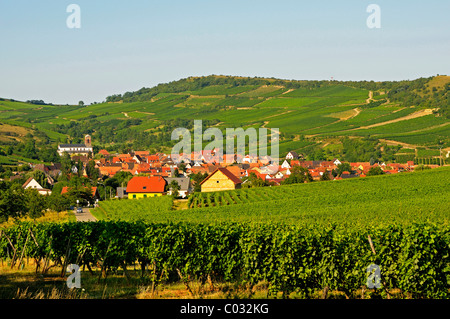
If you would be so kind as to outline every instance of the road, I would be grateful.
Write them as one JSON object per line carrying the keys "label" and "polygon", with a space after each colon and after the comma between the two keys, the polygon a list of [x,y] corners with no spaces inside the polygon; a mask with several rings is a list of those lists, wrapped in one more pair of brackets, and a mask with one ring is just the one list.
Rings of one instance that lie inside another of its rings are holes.
{"label": "road", "polygon": [[97,221],[97,219],[90,213],[89,208],[83,208],[83,212],[81,213],[77,213],[76,209],[74,210],[77,221],[84,222],[93,221]]}

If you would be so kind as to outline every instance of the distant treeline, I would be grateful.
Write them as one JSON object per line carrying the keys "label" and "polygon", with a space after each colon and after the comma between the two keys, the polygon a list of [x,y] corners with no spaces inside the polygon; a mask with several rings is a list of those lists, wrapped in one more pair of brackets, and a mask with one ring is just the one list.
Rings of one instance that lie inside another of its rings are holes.
{"label": "distant treeline", "polygon": [[54,105],[51,103],[46,103],[42,100],[27,100],[26,103],[37,105]]}

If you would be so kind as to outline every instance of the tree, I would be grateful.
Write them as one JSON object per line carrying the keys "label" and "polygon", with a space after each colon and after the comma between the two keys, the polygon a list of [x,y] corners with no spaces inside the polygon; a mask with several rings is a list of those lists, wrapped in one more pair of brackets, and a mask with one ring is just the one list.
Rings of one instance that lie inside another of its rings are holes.
{"label": "tree", "polygon": [[206,173],[203,174],[200,172],[196,174],[191,174],[190,176],[193,182],[194,186],[194,192],[201,192],[201,187],[200,183],[209,175]]}
{"label": "tree", "polygon": [[61,175],[64,181],[65,180],[69,180],[71,175],[72,171],[73,162],[70,156],[67,152],[64,152],[63,156],[61,158]]}
{"label": "tree", "polygon": [[376,167],[371,167],[368,172],[367,175],[367,176],[371,176],[380,175],[384,174],[384,172],[381,168],[380,166],[374,166]]}
{"label": "tree", "polygon": [[352,171],[351,165],[348,163],[342,163],[337,166],[337,171],[336,169],[338,176],[342,174],[342,172],[347,171],[351,173]]}
{"label": "tree", "polygon": [[47,202],[48,208],[54,211],[59,212],[67,210],[70,206],[70,201],[67,197],[56,192],[52,192],[52,194],[47,198]]}
{"label": "tree", "polygon": [[328,170],[325,170],[321,176],[320,179],[320,181],[325,181],[330,180],[330,176]]}
{"label": "tree", "polygon": [[47,208],[47,205],[45,197],[39,193],[36,189],[31,189],[31,188],[25,190],[26,198],[26,206],[28,213],[29,217],[33,218],[34,219],[42,216],[43,215],[43,211]]}
{"label": "tree", "polygon": [[168,186],[169,190],[171,190],[171,194],[173,198],[177,198],[179,195],[180,186],[176,180],[172,180]]}
{"label": "tree", "polygon": [[26,213],[27,208],[26,205],[25,192],[21,185],[13,183],[4,182],[0,181],[0,218],[6,220],[9,218],[16,218],[24,216]]}
{"label": "tree", "polygon": [[24,152],[24,156],[31,159],[36,159],[38,158],[37,154],[36,147],[34,139],[30,138],[26,143],[25,145]]}
{"label": "tree", "polygon": [[245,188],[261,187],[268,186],[269,184],[269,183],[260,178],[253,172],[252,171],[246,179],[244,179],[244,183],[241,185]]}
{"label": "tree", "polygon": [[88,203],[92,203],[94,202],[92,194],[92,187],[88,186],[90,187],[71,187],[69,188],[67,193],[63,194],[68,200],[71,206],[73,206],[77,205],[77,201],[78,199],[80,205],[83,206],[87,205]]}
{"label": "tree", "polygon": [[100,173],[99,169],[95,167],[95,161],[91,160],[87,163],[86,168],[86,173],[89,178],[94,181],[95,181],[99,178],[100,174]]}
{"label": "tree", "polygon": [[79,101],[78,103],[78,107],[79,106],[83,107],[85,105],[83,101]]}
{"label": "tree", "polygon": [[300,183],[309,182],[313,181],[308,169],[304,167],[300,166],[295,166],[291,169],[291,173],[288,178],[283,181],[282,184],[293,184]]}
{"label": "tree", "polygon": [[43,171],[39,170],[34,170],[30,175],[30,177],[32,177],[44,188],[49,189],[50,187],[50,185],[48,181],[48,177]]}

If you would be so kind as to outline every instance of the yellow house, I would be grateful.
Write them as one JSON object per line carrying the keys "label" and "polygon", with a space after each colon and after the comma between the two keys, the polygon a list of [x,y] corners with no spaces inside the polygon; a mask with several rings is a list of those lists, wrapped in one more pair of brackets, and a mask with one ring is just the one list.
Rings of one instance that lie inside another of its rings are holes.
{"label": "yellow house", "polygon": [[129,199],[135,199],[151,197],[161,196],[165,193],[165,189],[166,183],[165,179],[160,176],[135,176],[128,182],[126,191]]}
{"label": "yellow house", "polygon": [[230,172],[230,171],[225,168],[218,168],[213,172],[205,179],[201,183],[201,192],[210,192],[217,191],[232,190],[241,188],[241,180]]}

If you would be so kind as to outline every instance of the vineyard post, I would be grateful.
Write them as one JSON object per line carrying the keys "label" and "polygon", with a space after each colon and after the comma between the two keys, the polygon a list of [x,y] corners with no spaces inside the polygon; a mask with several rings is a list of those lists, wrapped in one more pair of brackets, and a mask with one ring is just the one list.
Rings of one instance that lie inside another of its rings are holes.
{"label": "vineyard post", "polygon": [[43,275],[46,271],[46,267],[48,259],[50,255],[52,241],[53,235],[51,235],[50,238],[49,246],[50,248],[47,254],[44,259],[44,264],[42,269],[42,273]]}
{"label": "vineyard post", "polygon": [[26,247],[29,239],[30,233],[30,229],[27,234],[26,240],[23,248],[21,254],[20,261],[19,259],[18,269],[19,269],[22,263],[24,254],[26,250]]}
{"label": "vineyard post", "polygon": [[[42,257],[40,255],[39,260],[38,260],[36,256],[34,258],[36,265],[36,273],[38,273],[38,269],[40,266],[40,261]],[[39,245],[36,239],[32,230],[30,228],[29,231],[34,241],[35,245],[39,248]]]}
{"label": "vineyard post", "polygon": [[[111,239],[110,241],[107,248],[106,252],[101,265],[101,271],[98,280],[99,283],[100,281],[100,280],[103,274],[104,274],[104,278],[106,279],[106,275],[105,264],[106,258],[110,248],[111,244]],[[106,283],[105,284],[106,286]]]}
{"label": "vineyard post", "polygon": [[[15,261],[17,251],[15,248],[14,251],[13,257],[11,263],[11,270],[14,267]],[[19,241],[22,231],[20,231],[17,238],[17,242]],[[14,246],[13,247],[14,249]]]}
{"label": "vineyard post", "polygon": [[180,278],[184,283],[187,289],[193,298],[194,296],[194,294],[191,289],[189,285],[188,286],[188,282],[187,279],[184,279],[179,269],[177,267],[176,270]]}
{"label": "vineyard post", "polygon": [[[3,234],[7,239],[9,243],[14,251],[14,255],[16,251],[16,249],[12,243],[10,239],[6,234],[7,233],[3,233]],[[7,255],[10,256],[10,254]]]}
{"label": "vineyard post", "polygon": [[65,277],[64,276],[66,272],[67,265],[69,256],[70,256],[70,249],[71,237],[70,235],[66,250],[65,259],[64,257],[64,262],[62,264],[61,277]]}

